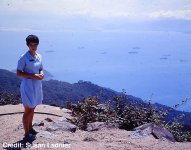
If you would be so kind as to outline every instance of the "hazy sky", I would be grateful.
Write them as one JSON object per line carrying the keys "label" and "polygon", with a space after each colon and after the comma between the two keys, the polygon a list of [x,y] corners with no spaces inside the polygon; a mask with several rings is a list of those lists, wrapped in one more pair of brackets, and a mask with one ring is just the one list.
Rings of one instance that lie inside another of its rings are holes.
{"label": "hazy sky", "polygon": [[[81,79],[91,81],[97,84],[116,89],[120,89],[125,88],[131,94],[142,98],[147,97],[154,93],[153,99],[155,99],[166,104],[171,104],[175,101],[164,101],[167,99],[177,99],[186,97],[190,92],[190,57],[191,11],[191,0],[0,0],[0,55],[3,56],[0,63],[3,68],[15,68],[15,63],[21,54],[26,48],[24,40],[27,34],[38,34],[42,42],[40,49],[43,55],[45,68],[53,74],[57,75],[65,81],[71,82],[75,82]],[[7,55],[13,63],[11,65],[7,63]],[[139,54],[128,54],[132,51],[139,51]],[[55,50],[55,52],[47,53],[46,50]],[[164,60],[159,58],[164,57],[170,57]],[[113,32],[101,32],[109,30]],[[62,64],[62,68],[60,70],[60,64]],[[10,31],[19,31],[17,32],[8,32]],[[83,32],[85,31],[94,31],[92,32]],[[141,48],[136,50],[137,46]],[[124,30],[129,32],[123,32]]]}
{"label": "hazy sky", "polygon": [[42,29],[59,28],[65,28],[80,25],[78,26],[83,26],[87,24],[96,28],[96,24],[99,24],[100,21],[102,25],[106,22],[112,23],[117,21],[120,22],[137,22],[154,21],[162,19],[177,20],[182,20],[191,21],[191,0],[0,0],[0,20],[1,18],[0,27],[1,30],[17,30]]}

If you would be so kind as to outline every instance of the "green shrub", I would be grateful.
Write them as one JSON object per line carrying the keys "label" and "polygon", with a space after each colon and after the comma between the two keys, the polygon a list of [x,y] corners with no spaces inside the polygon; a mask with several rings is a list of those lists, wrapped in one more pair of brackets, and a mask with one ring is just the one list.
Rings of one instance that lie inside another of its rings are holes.
{"label": "green shrub", "polygon": [[11,92],[5,91],[1,91],[0,94],[0,105],[6,105],[11,104],[15,105],[21,103],[21,99],[20,96]]}
{"label": "green shrub", "polygon": [[[152,105],[150,101],[146,102],[140,102],[136,101],[127,103],[125,103],[126,98],[127,100],[127,94],[123,94],[118,96],[114,96],[112,101],[107,101],[107,103],[101,104],[100,105],[98,96],[90,97],[86,98],[83,102],[79,102],[76,104],[72,104],[72,103],[68,101],[67,104],[67,108],[71,109],[72,110],[72,114],[75,118],[72,122],[77,125],[80,129],[85,130],[87,126],[87,124],[92,122],[99,121],[110,123],[116,123],[119,127],[120,128],[128,130],[132,130],[133,128],[137,127],[146,123],[153,123],[160,126],[168,129],[175,137],[177,141],[191,141],[191,133],[187,130],[185,130],[184,125],[180,123],[180,121],[184,116],[183,114],[179,116],[177,116],[172,120],[168,122],[166,122],[165,118],[173,109],[164,110],[164,111],[158,109]],[[179,104],[174,106],[174,108],[178,108]]]}

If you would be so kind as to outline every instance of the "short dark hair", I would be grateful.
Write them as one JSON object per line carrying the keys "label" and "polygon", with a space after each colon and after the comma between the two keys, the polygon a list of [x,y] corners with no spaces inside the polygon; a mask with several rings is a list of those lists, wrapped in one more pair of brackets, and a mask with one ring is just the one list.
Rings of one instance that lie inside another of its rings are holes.
{"label": "short dark hair", "polygon": [[35,35],[28,35],[26,39],[26,43],[28,47],[29,46],[29,42],[30,44],[31,42],[39,44],[39,38]]}

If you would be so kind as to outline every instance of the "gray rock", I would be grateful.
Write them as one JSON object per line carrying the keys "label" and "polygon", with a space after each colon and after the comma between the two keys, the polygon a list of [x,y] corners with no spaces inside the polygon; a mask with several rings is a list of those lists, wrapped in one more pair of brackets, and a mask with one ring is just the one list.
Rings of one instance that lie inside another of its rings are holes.
{"label": "gray rock", "polygon": [[106,123],[108,122],[105,123],[107,128],[119,128],[120,127],[118,123],[112,122],[110,122]]}
{"label": "gray rock", "polygon": [[167,139],[167,140],[172,142],[176,142],[176,141],[172,133],[166,129],[158,126],[157,125],[153,125],[153,129],[152,133],[155,138],[160,139]]}
{"label": "gray rock", "polygon": [[94,141],[98,141],[96,139],[91,136],[87,136],[82,140],[84,141],[88,141],[89,142]]}
{"label": "gray rock", "polygon": [[49,139],[54,139],[54,135],[51,133],[47,131],[37,130],[38,134],[35,136],[39,137],[43,137]]}
{"label": "gray rock", "polygon": [[147,124],[144,124],[140,126],[133,129],[134,131],[139,130],[143,130],[147,128],[152,126],[154,124],[150,123],[145,123]]}
{"label": "gray rock", "polygon": [[52,122],[54,121],[50,118],[48,117],[44,119],[48,122]]}
{"label": "gray rock", "polygon": [[59,117],[59,119],[58,120],[62,122],[66,121],[67,123],[68,119],[67,121],[66,117]]}
{"label": "gray rock", "polygon": [[44,126],[44,122],[41,120],[42,121],[38,120],[34,120],[33,122],[33,126]]}
{"label": "gray rock", "polygon": [[23,129],[23,123],[21,123],[18,125],[18,129]]}
{"label": "gray rock", "polygon": [[94,122],[92,123],[88,123],[87,126],[86,130],[89,131],[96,131],[102,128],[108,126],[103,122]]}
{"label": "gray rock", "polygon": [[73,124],[66,121],[59,121],[54,123],[45,129],[48,131],[55,131],[59,130],[66,131],[75,132],[77,127],[75,127],[77,126]]}
{"label": "gray rock", "polygon": [[148,136],[152,134],[152,130],[151,132],[152,129],[149,127],[143,130],[137,130],[132,132],[130,136],[130,137],[134,139],[135,138],[140,138],[146,136]]}
{"label": "gray rock", "polygon": [[174,138],[173,134],[166,129],[156,125],[157,124],[148,123],[143,125],[142,125],[134,129],[134,131],[130,134],[132,135],[128,135],[132,138],[140,138],[145,136],[152,135],[156,138],[159,139],[165,139],[172,142],[176,142],[175,138]]}

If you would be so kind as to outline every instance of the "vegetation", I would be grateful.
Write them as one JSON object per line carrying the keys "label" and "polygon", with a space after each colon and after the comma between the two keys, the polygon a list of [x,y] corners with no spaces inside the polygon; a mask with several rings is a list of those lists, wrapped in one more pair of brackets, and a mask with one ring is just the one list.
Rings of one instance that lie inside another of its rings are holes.
{"label": "vegetation", "polygon": [[[84,81],[80,80],[78,83],[70,84],[71,83],[55,80],[50,80],[48,81],[43,81],[43,92],[44,98],[43,103],[51,105],[58,106],[66,107],[64,102],[66,99],[70,99],[74,103],[78,102],[76,101],[81,101],[87,97],[94,95],[99,95],[101,90],[103,92],[102,99],[109,99],[113,96],[118,94],[119,93],[110,89],[101,87],[92,83],[88,81]],[[0,92],[7,91],[15,95],[20,95],[20,90],[21,78],[18,78],[15,73],[8,71],[9,70],[0,69]]]}
{"label": "vegetation", "polygon": [[0,91],[0,105],[4,105],[11,104],[15,105],[21,103],[21,99],[19,95],[14,94],[7,91]]}
{"label": "vegetation", "polygon": [[[76,118],[76,121],[74,121],[80,128],[85,129],[87,123],[95,121],[102,121],[114,123],[118,124],[122,128],[129,130],[140,125],[145,123],[150,122],[160,125],[168,129],[177,137],[178,141],[190,141],[190,133],[186,131],[191,131],[191,113],[174,110],[182,104],[177,104],[172,108],[159,104],[151,104],[151,101],[145,102],[140,99],[124,93],[120,93],[107,88],[104,88],[87,81],[82,81],[82,80],[77,83],[72,84],[55,80],[50,80],[48,81],[43,81],[43,92],[44,98],[43,103],[45,104],[57,106],[62,107],[66,107],[65,101],[68,100],[70,101],[66,104],[72,109],[73,114]],[[6,70],[0,69],[0,105],[12,104],[16,104],[21,103],[19,88],[20,87],[21,79],[16,76],[16,74]],[[183,104],[186,100],[182,102]]]}
{"label": "vegetation", "polygon": [[108,101],[108,103],[102,104],[101,104],[98,96],[90,97],[86,99],[82,102],[78,102],[77,104],[72,104],[71,102],[67,101],[67,108],[71,109],[72,110],[72,114],[75,119],[71,121],[81,129],[84,130],[87,128],[87,124],[92,122],[99,121],[117,124],[118,127],[123,129],[130,130],[146,123],[153,123],[157,125],[165,128],[169,130],[175,137],[177,141],[187,141],[191,142],[191,133],[188,126],[184,126],[184,124],[181,124],[180,121],[184,116],[184,114],[181,114],[181,115],[174,118],[174,120],[168,121],[166,121],[165,117],[169,115],[173,109],[170,109],[163,111],[160,110],[155,107],[150,102],[141,103],[135,102],[131,102],[127,104],[125,104],[126,95],[124,94],[122,95],[113,97],[113,101]]}

